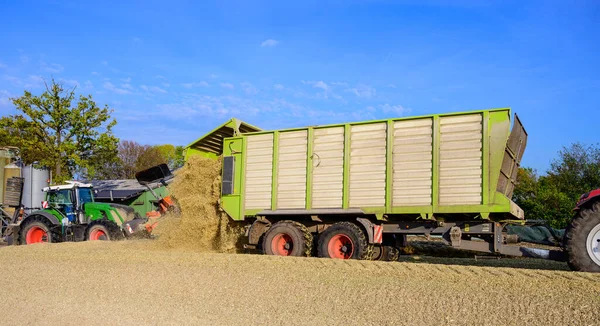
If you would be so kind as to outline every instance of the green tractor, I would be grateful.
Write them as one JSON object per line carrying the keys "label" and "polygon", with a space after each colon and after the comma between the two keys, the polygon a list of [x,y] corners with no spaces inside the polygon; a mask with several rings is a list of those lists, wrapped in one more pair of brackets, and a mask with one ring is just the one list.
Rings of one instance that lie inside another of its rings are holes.
{"label": "green tractor", "polygon": [[9,243],[24,244],[30,244],[44,242],[84,241],[89,240],[115,240],[132,237],[145,237],[149,236],[154,226],[148,223],[148,218],[141,216],[128,206],[110,203],[100,203],[94,201],[94,193],[91,185],[77,182],[68,182],[67,184],[47,187],[43,189],[45,193],[45,199],[42,203],[42,209],[34,211],[24,217],[18,219],[9,225]]}

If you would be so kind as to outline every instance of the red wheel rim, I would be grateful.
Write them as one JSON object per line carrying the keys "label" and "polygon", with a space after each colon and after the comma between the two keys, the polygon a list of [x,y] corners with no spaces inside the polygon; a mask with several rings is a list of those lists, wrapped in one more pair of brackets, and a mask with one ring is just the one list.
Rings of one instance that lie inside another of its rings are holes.
{"label": "red wheel rim", "polygon": [[96,229],[91,231],[89,236],[89,240],[106,240],[108,239],[107,235],[103,230],[99,229]]}
{"label": "red wheel rim", "polygon": [[271,245],[272,251],[274,255],[286,256],[290,256],[292,252],[293,248],[293,241],[291,237],[286,234],[282,233],[277,235],[272,239]]}
{"label": "red wheel rim", "polygon": [[353,254],[354,248],[352,240],[346,235],[342,234],[338,234],[333,236],[330,240],[328,244],[328,253],[331,258],[344,259],[350,259]]}
{"label": "red wheel rim", "polygon": [[34,226],[27,231],[26,238],[26,244],[48,242],[48,235],[47,231],[40,227],[36,226]]}

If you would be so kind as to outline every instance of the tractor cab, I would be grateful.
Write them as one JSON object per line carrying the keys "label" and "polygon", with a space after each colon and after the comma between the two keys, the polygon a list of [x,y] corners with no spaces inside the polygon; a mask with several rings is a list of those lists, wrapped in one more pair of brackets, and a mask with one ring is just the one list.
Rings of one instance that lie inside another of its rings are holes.
{"label": "tractor cab", "polygon": [[52,208],[61,213],[61,215],[71,223],[78,223],[77,215],[84,214],[84,205],[87,203],[94,203],[94,196],[91,184],[85,184],[71,181],[64,185],[52,186],[44,188],[43,191],[46,193],[45,200],[42,204],[43,209]]}

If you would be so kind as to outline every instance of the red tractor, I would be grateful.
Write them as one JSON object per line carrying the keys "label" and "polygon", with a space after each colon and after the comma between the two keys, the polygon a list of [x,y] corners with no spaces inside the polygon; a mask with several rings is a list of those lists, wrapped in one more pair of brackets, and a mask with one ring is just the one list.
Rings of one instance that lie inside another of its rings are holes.
{"label": "red tractor", "polygon": [[573,270],[591,272],[600,272],[600,189],[596,189],[581,196],[575,208],[576,215],[568,226],[565,233],[564,243],[568,256],[568,264]]}

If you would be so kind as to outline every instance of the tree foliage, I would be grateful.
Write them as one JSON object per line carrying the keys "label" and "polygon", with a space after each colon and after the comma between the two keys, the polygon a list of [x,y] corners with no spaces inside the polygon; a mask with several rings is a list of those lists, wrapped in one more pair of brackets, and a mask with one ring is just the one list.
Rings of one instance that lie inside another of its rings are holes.
{"label": "tree foliage", "polygon": [[118,148],[118,158],[115,164],[107,165],[102,169],[98,175],[105,179],[130,179],[135,178],[135,173],[142,170],[164,163],[168,164],[171,169],[177,168],[183,164],[183,147],[171,145],[170,144],[153,146],[149,145],[143,145],[133,141],[124,140],[119,143]]}
{"label": "tree foliage", "polygon": [[184,165],[184,146],[176,146],[169,144],[164,144],[162,145],[156,145],[161,154],[166,160],[167,164],[168,164],[170,169],[176,169]]}
{"label": "tree foliage", "polygon": [[535,170],[528,168],[520,168],[518,178],[518,183],[514,193],[513,199],[525,212],[527,219],[542,219],[548,221],[551,226],[557,228],[563,228],[568,224],[573,215],[573,209],[580,196],[589,191],[600,187],[600,147],[596,145],[586,146],[579,143],[575,143],[560,150],[557,160],[553,160],[546,175],[538,176]]}
{"label": "tree foliage", "polygon": [[68,89],[53,79],[50,85],[46,84],[46,89],[41,95],[37,96],[26,90],[21,97],[11,99],[20,114],[0,118],[0,143],[20,148],[22,158],[27,165],[37,161],[40,165],[52,168],[55,182],[60,182],[72,178],[75,173],[82,173],[92,178],[100,166],[116,161],[118,139],[112,133],[112,129],[117,121],[111,118],[112,111],[107,105],[103,108],[98,107],[90,95],[76,97],[75,88]]}

